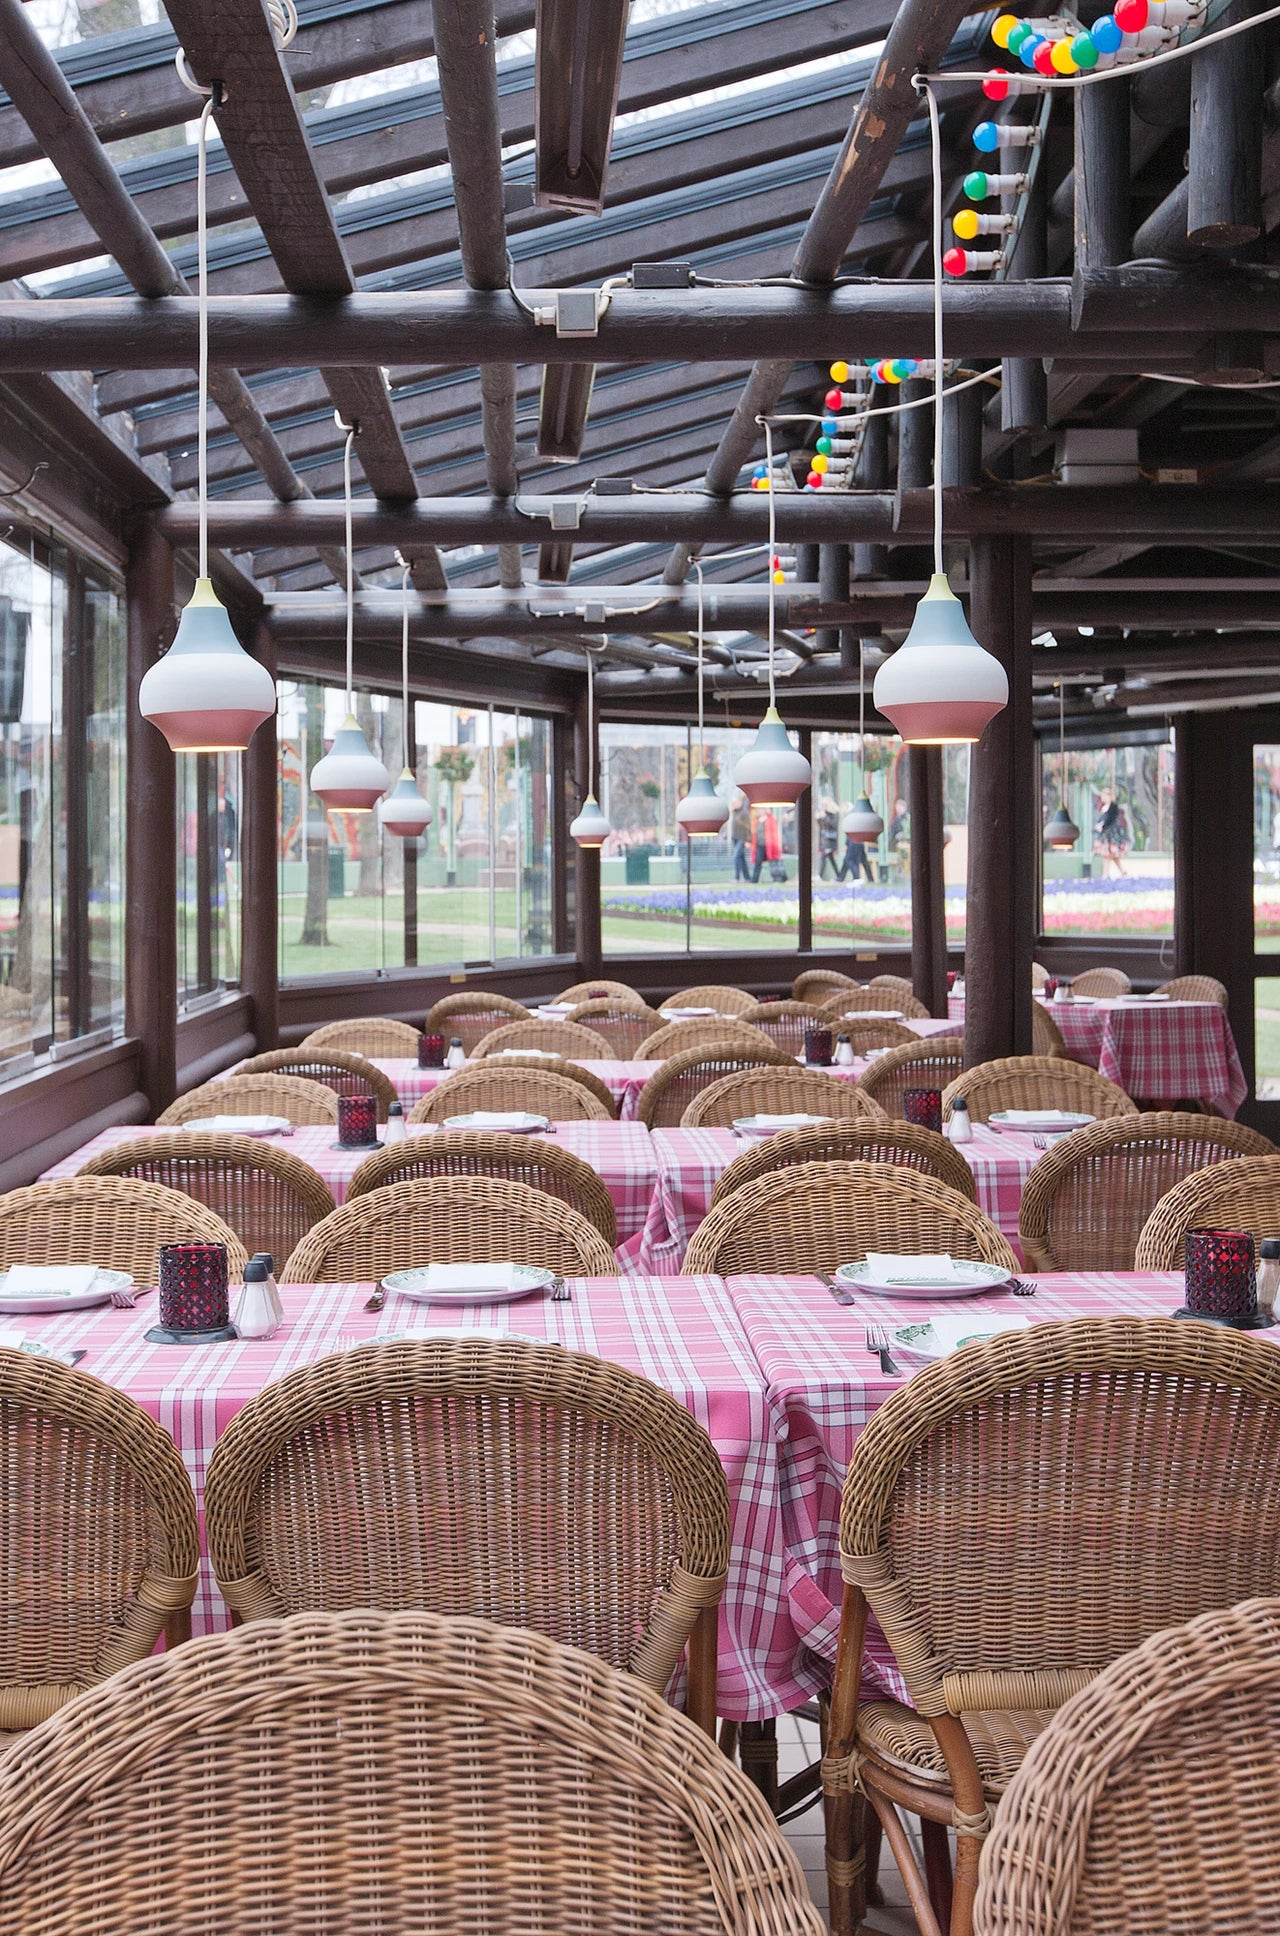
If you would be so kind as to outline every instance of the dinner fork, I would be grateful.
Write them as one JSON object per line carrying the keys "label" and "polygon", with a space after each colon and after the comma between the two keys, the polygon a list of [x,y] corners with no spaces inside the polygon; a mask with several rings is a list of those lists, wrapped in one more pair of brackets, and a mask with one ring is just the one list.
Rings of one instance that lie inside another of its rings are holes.
{"label": "dinner fork", "polygon": [[110,1292],[110,1303],[113,1308],[122,1309],[132,1309],[136,1307],[137,1298],[135,1292],[130,1289],[117,1289]]}
{"label": "dinner fork", "polygon": [[552,1280],[548,1288],[548,1295],[551,1301],[571,1301],[571,1290],[564,1277],[556,1275]]}
{"label": "dinner fork", "polygon": [[882,1374],[895,1377],[903,1375],[891,1356],[886,1333],[883,1327],[878,1325],[869,1325],[865,1331],[865,1345],[868,1352],[879,1357]]}

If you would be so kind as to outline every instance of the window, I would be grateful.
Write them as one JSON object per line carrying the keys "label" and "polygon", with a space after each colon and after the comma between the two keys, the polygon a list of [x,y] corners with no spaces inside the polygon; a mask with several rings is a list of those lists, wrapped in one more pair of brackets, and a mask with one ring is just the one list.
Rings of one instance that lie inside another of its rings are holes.
{"label": "window", "polygon": [[120,588],[65,551],[11,532],[0,544],[0,1068],[12,1075],[36,1057],[77,1041],[97,1040],[123,1025],[125,654]]}
{"label": "window", "polygon": [[1138,728],[1106,738],[1068,740],[1065,753],[1041,744],[1042,812],[1046,821],[1062,802],[1081,834],[1073,850],[1043,853],[1042,932],[1047,935],[1098,936],[1144,939],[1172,937],[1174,913],[1173,848],[1174,749],[1168,728]]}
{"label": "window", "polygon": [[383,835],[376,815],[326,811],[305,784],[309,773],[342,721],[346,695],[338,689],[284,679],[280,684],[279,960],[281,980],[419,966],[476,964],[552,953],[552,729],[550,720],[529,714],[416,700],[412,704],[412,745],[404,746],[401,701],[383,694],[356,693],[357,718],[393,780],[407,761],[433,811],[432,823],[417,841]]}
{"label": "window", "polygon": [[175,778],[177,826],[177,950],[179,1006],[187,1006],[220,993],[239,976],[241,927],[240,816],[242,757],[239,753],[202,754],[177,754]]}

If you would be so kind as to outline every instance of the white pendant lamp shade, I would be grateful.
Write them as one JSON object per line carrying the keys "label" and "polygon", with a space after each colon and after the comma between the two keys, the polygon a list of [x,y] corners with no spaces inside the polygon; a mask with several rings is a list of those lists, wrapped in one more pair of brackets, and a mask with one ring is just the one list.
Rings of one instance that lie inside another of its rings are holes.
{"label": "white pendant lamp shade", "polygon": [[372,752],[353,713],[348,713],[327,752],[312,770],[309,783],[312,790],[330,810],[370,811],[388,787],[389,776],[384,765]]}
{"label": "white pendant lamp shade", "polygon": [[847,837],[864,844],[878,840],[884,829],[883,819],[875,810],[865,791],[849,809],[843,819],[843,831]]}
{"label": "white pendant lamp shade", "polygon": [[570,824],[569,833],[580,849],[599,850],[610,833],[610,823],[600,807],[593,793],[589,793],[584,799],[579,813]]}
{"label": "white pendant lamp shade", "polygon": [[377,815],[384,831],[395,836],[411,838],[421,835],[431,823],[433,816],[432,809],[419,790],[412,771],[406,766],[391,792],[377,802]]}
{"label": "white pendant lamp shade", "polygon": [[730,814],[729,804],[717,794],[705,767],[701,767],[692,780],[689,792],[677,805],[675,815],[677,823],[687,835],[716,834],[722,829]]}
{"label": "white pendant lamp shade", "polygon": [[734,783],[752,805],[791,805],[798,801],[811,783],[811,768],[808,760],[792,745],[777,709],[771,705],[766,712],[752,747],[736,765]]}
{"label": "white pendant lamp shade", "polygon": [[878,669],[873,693],[877,708],[892,721],[905,742],[921,744],[976,743],[987,724],[1008,702],[1008,681],[1003,666],[977,642],[969,628],[960,602],[951,591],[943,573],[935,573],[918,605],[910,631],[902,646]]}
{"label": "white pendant lamp shade", "polygon": [[1044,835],[1045,845],[1056,851],[1067,851],[1074,848],[1079,838],[1080,831],[1062,804],[1057,809],[1045,826]]}
{"label": "white pendant lamp shade", "polygon": [[267,669],[250,658],[237,640],[228,615],[208,578],[199,578],[168,652],[144,674],[139,691],[140,711],[160,730],[174,752],[207,752],[244,750],[256,728],[276,711],[276,687]]}

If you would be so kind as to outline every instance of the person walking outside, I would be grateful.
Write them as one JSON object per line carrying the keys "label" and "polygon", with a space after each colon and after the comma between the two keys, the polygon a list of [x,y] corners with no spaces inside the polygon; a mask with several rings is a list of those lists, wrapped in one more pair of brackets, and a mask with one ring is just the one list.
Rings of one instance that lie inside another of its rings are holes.
{"label": "person walking outside", "polygon": [[734,881],[751,882],[753,878],[748,858],[748,846],[752,836],[751,817],[746,797],[740,792],[735,792],[732,802],[731,823],[731,837],[733,856]]}
{"label": "person walking outside", "polygon": [[821,802],[818,823],[818,879],[826,878],[828,866],[834,880],[839,881],[842,877],[842,868],[837,858],[839,838],[839,821],[837,803],[827,795]]}

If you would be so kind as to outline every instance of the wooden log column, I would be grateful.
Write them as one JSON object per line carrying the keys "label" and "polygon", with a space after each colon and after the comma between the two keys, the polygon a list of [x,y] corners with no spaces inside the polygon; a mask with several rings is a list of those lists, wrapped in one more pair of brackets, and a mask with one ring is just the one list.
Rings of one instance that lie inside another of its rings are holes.
{"label": "wooden log column", "polygon": [[[243,760],[244,791],[241,848],[243,889],[242,908],[241,987],[253,1002],[253,1028],[259,1053],[278,1047],[278,734],[275,714],[254,732]],[[276,660],[274,641],[266,624],[259,620],[246,637],[246,649],[275,676]]]}
{"label": "wooden log column", "polygon": [[[574,916],[574,934],[575,950],[582,977],[588,979],[601,973],[602,948],[601,925],[601,854],[599,850],[576,849],[576,886]],[[586,681],[574,711],[573,733],[575,789],[579,803],[587,795],[590,735],[596,732],[596,721],[589,716]],[[598,732],[596,738],[596,789],[598,798],[605,792],[599,774]]]}
{"label": "wooden log column", "polygon": [[1130,259],[1132,227],[1130,208],[1131,169],[1130,113],[1130,87],[1127,79],[1119,77],[1102,85],[1080,87],[1074,94],[1074,261],[1078,267],[1096,269],[1113,267]]}
{"label": "wooden log column", "polygon": [[908,755],[908,795],[910,818],[912,977],[915,994],[935,1017],[947,1016],[947,956],[943,864],[943,755],[940,747],[911,746]]}
{"label": "wooden log column", "polygon": [[148,523],[141,523],[131,538],[126,567],[127,663],[126,982],[126,1032],[139,1043],[138,1087],[147,1096],[153,1115],[164,1109],[176,1095],[177,959],[176,928],[176,828],[175,759],[161,733],[139,712],[138,691],[145,673],[171,641],[175,630],[173,553],[167,541]]}
{"label": "wooden log column", "polygon": [[1037,795],[1031,700],[1031,548],[1026,537],[1009,536],[975,539],[970,550],[970,625],[979,642],[1003,664],[1009,677],[1010,703],[989,725],[973,752],[969,787],[965,1053],[967,1065],[1031,1050],[1032,978],[1041,817]]}
{"label": "wooden log column", "polygon": [[[1237,248],[1259,236],[1263,221],[1261,174],[1264,94],[1269,76],[1266,29],[1228,38],[1191,57],[1191,105],[1188,156],[1187,241],[1199,247]],[[1214,24],[1231,25],[1261,10],[1255,0],[1234,0]]]}

